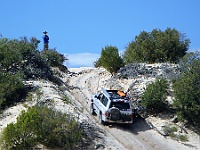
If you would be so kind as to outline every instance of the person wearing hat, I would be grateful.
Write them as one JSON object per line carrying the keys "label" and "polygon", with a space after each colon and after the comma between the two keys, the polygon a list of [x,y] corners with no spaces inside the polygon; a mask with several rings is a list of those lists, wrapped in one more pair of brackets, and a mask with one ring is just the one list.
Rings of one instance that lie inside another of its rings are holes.
{"label": "person wearing hat", "polygon": [[44,43],[44,50],[48,50],[48,48],[49,38],[47,34],[49,32],[44,31],[43,33],[44,33],[43,39]]}

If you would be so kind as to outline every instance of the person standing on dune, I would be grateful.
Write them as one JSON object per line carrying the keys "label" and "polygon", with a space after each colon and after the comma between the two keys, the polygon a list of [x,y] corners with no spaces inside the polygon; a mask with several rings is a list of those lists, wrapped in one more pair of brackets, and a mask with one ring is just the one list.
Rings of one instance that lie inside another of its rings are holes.
{"label": "person standing on dune", "polygon": [[44,47],[43,50],[48,50],[48,48],[49,38],[47,34],[49,32],[44,31],[43,33],[44,33],[43,39],[44,43]]}

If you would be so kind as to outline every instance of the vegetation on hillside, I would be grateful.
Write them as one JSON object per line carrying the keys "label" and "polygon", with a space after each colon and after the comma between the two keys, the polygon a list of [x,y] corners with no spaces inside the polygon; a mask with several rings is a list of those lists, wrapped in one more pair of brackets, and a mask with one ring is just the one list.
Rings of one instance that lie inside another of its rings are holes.
{"label": "vegetation on hillside", "polygon": [[29,41],[26,37],[22,37],[24,38],[16,39],[0,38],[0,109],[13,104],[18,101],[22,99],[26,94],[26,88],[23,84],[23,80],[32,78],[33,79],[39,78],[42,79],[47,79],[51,81],[55,81],[56,80],[52,73],[51,66],[56,67],[63,66],[63,62],[68,59],[63,56],[65,55],[60,54],[54,49],[49,50],[40,52],[37,48],[38,48],[39,40],[32,38]]}
{"label": "vegetation on hillside", "polygon": [[184,57],[181,64],[182,66],[182,73],[174,82],[173,86],[175,98],[174,102],[174,106],[177,112],[178,116],[180,120],[188,120],[190,124],[194,125],[200,129],[200,121],[199,123],[200,117],[200,53],[195,53],[191,52]]}
{"label": "vegetation on hillside", "polygon": [[[51,49],[43,51],[39,51],[38,49],[39,40],[32,38],[29,41],[26,37],[22,37],[24,38],[16,39],[0,38],[0,109],[1,111],[5,108],[15,104],[15,103],[24,99],[29,98],[30,93],[30,89],[23,84],[23,81],[31,79],[46,79],[58,84],[61,81],[56,77],[55,77],[51,67],[57,67],[65,71],[68,69],[62,64],[67,58],[57,52],[56,49]],[[51,108],[44,106],[34,106],[26,111],[22,111],[21,115],[17,117],[17,122],[9,124],[2,132],[0,145],[2,149],[30,149],[36,145],[36,144],[40,143],[48,147],[55,147],[65,149],[76,149],[82,137],[81,136],[82,131],[78,122],[71,116],[57,111]]]}
{"label": "vegetation on hillside", "polygon": [[121,67],[130,63],[136,63],[140,62],[144,63],[167,62],[176,63],[185,55],[188,50],[190,41],[186,36],[185,34],[181,33],[178,30],[174,29],[168,28],[164,31],[162,31],[158,29],[155,29],[150,32],[143,31],[137,36],[135,36],[135,40],[129,43],[127,47],[122,56],[123,57],[119,56],[118,52],[118,48],[113,46],[106,46],[106,47],[102,49],[100,58],[95,61],[94,64],[95,67],[103,67],[112,73],[116,73],[120,68]]}

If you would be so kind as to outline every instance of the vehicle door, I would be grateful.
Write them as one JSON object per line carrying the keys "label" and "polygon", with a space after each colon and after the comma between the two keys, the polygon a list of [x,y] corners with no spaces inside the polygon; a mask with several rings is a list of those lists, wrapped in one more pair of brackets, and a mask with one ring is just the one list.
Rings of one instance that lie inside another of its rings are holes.
{"label": "vehicle door", "polygon": [[100,101],[103,95],[104,94],[100,93],[95,100],[94,105],[94,109],[97,110],[98,110],[97,114],[98,112],[99,114],[99,110],[101,105],[100,103],[102,103]]}
{"label": "vehicle door", "polygon": [[100,100],[100,106],[103,116],[107,110],[108,112],[107,108],[108,110],[107,106],[108,102],[108,98],[104,95],[103,95]]}

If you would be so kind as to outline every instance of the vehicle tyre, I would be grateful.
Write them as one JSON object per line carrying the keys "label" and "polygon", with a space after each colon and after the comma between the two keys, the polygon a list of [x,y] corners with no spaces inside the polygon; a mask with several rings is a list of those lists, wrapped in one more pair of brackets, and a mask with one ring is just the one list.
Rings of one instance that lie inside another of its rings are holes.
{"label": "vehicle tyre", "polygon": [[93,104],[91,104],[90,107],[90,114],[92,115],[96,114],[94,112]]}

